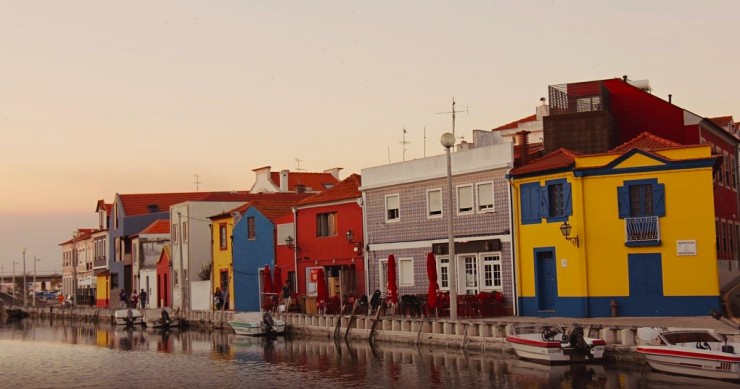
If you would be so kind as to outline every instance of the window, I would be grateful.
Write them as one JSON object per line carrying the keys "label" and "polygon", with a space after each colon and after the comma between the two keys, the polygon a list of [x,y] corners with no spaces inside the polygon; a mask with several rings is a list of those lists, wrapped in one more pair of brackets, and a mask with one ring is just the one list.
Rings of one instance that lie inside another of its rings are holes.
{"label": "window", "polygon": [[398,268],[399,286],[414,286],[414,281],[413,258],[400,258],[398,261]]}
{"label": "window", "polygon": [[548,180],[540,191],[540,203],[542,215],[546,217],[548,222],[561,222],[567,220],[567,216],[572,215],[571,184],[564,179]]}
{"label": "window", "polygon": [[112,273],[110,276],[111,283],[110,285],[111,289],[120,287],[119,286],[118,278],[118,274],[116,273]]}
{"label": "window", "polygon": [[487,183],[480,183],[476,185],[477,197],[478,201],[477,210],[479,212],[489,212],[494,210],[494,205],[493,182]]}
{"label": "window", "polygon": [[728,187],[730,187],[730,161],[729,156],[727,152],[724,152],[724,156],[722,166],[723,164],[724,176],[724,185]]}
{"label": "window", "polygon": [[220,250],[226,250],[227,248],[227,227],[226,223],[223,223],[219,224],[219,246]]}
{"label": "window", "polygon": [[249,240],[255,240],[256,238],[256,226],[255,217],[251,216],[247,218],[247,236]]}
{"label": "window", "polygon": [[623,186],[617,188],[619,218],[657,216],[665,216],[665,193],[664,184],[657,182],[657,179],[639,180],[625,181]]}
{"label": "window", "polygon": [[385,197],[386,217],[386,222],[394,222],[400,220],[400,207],[399,194],[389,195]]}
{"label": "window", "polygon": [[337,216],[335,211],[331,213],[324,213],[316,215],[316,237],[328,237],[337,235]]}
{"label": "window", "polygon": [[427,217],[431,218],[438,217],[442,217],[442,191],[439,189],[427,190]]}
{"label": "window", "polygon": [[736,174],[738,167],[736,164],[736,161],[734,156],[730,156],[730,168],[731,170],[730,185],[732,189],[736,190],[737,188]]}
{"label": "window", "polygon": [[185,222],[183,222],[182,231],[182,235],[183,242],[187,242],[188,240],[188,225],[187,221]]}
{"label": "window", "polygon": [[378,267],[379,271],[378,274],[379,276],[378,281],[379,283],[378,288],[383,292],[387,292],[387,288],[388,280],[386,279],[388,271],[387,266],[387,258],[379,260]]}
{"label": "window", "polygon": [[535,224],[541,222],[541,208],[539,199],[540,187],[539,183],[535,182],[521,185],[520,192],[521,224]]}
{"label": "window", "polygon": [[468,214],[473,212],[473,192],[472,185],[465,186],[461,186],[457,187],[458,214]]}
{"label": "window", "polygon": [[449,258],[439,258],[439,282],[440,290],[449,290]]}
{"label": "window", "polygon": [[172,237],[171,239],[173,244],[177,244],[178,243],[177,224],[172,223],[172,229],[171,231]]}
{"label": "window", "polygon": [[483,289],[502,289],[502,279],[501,260],[499,255],[485,254],[483,257]]}

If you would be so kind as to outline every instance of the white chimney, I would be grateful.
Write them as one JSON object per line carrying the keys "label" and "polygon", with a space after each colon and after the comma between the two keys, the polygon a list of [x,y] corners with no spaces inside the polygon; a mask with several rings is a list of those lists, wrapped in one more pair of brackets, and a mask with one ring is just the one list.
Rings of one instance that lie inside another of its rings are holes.
{"label": "white chimney", "polygon": [[322,172],[327,173],[328,173],[332,175],[335,179],[339,180],[339,172],[344,168],[338,167],[334,167],[336,168],[327,169]]}
{"label": "white chimney", "polygon": [[287,192],[289,187],[288,182],[289,171],[287,170],[281,170],[280,173],[280,183],[279,181],[280,192]]}

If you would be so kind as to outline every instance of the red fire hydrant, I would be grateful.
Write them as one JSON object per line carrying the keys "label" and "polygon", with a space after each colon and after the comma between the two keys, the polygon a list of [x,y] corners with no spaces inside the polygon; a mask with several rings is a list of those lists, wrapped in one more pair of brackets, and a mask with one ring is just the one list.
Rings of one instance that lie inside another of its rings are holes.
{"label": "red fire hydrant", "polygon": [[611,314],[612,317],[617,317],[618,315],[618,304],[615,300],[611,300],[610,304]]}

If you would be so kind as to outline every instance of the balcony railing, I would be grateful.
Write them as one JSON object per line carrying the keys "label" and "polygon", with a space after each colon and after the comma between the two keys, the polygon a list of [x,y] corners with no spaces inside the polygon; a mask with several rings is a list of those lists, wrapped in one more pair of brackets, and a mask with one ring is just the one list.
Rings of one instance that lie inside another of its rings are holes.
{"label": "balcony railing", "polygon": [[660,244],[660,239],[661,241],[659,218],[658,216],[650,216],[646,217],[637,217],[625,218],[625,245],[653,245]]}

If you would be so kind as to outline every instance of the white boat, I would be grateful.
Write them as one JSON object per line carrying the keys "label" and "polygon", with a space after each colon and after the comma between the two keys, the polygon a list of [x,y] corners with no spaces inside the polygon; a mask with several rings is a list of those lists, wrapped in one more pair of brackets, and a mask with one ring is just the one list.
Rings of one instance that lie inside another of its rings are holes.
{"label": "white boat", "polygon": [[585,337],[582,327],[574,326],[569,334],[562,326],[555,324],[549,325],[522,325],[512,327],[512,333],[505,338],[515,351],[519,358],[545,363],[598,362],[602,360],[606,344],[603,339]]}
{"label": "white boat", "polygon": [[134,308],[125,308],[121,309],[116,309],[114,313],[114,324],[127,326],[140,325],[144,324],[143,316],[139,310]]}
{"label": "white boat", "polygon": [[652,345],[638,345],[637,352],[645,356],[649,365],[654,369],[663,372],[719,379],[740,380],[740,353],[740,344],[727,342],[716,335],[706,330],[678,330],[660,332]]}
{"label": "white boat", "polygon": [[242,312],[235,314],[229,324],[234,330],[237,335],[259,336],[270,335],[282,335],[285,331],[285,320],[274,319],[269,312],[259,313],[261,312]]}

